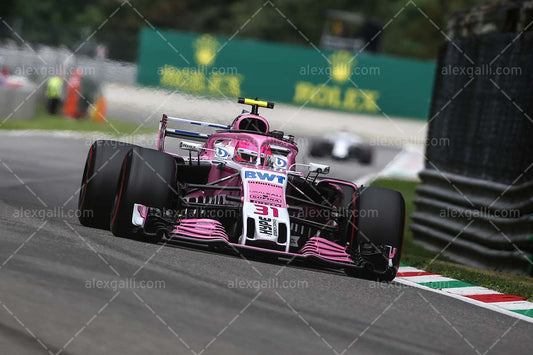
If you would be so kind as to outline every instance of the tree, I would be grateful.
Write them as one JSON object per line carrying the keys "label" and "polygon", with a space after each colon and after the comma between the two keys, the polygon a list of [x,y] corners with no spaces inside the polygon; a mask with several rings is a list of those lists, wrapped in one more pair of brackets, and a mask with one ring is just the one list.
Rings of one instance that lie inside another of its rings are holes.
{"label": "tree", "polygon": [[237,38],[250,38],[309,46],[307,39],[318,45],[325,20],[325,14],[328,9],[337,9],[360,13],[384,25],[393,19],[380,35],[384,53],[418,58],[435,58],[438,47],[445,39],[441,32],[424,16],[426,15],[445,33],[447,20],[454,11],[465,9],[484,2],[484,0],[417,0],[407,3],[403,0],[365,0],[356,2],[352,0],[330,0],[326,2],[311,0],[272,0],[273,6],[263,0],[214,0],[207,2],[188,0],[130,0],[129,4],[120,0],[81,0],[77,1],[57,0],[27,0],[23,2],[5,0],[1,11],[9,23],[20,22],[20,34],[26,41],[57,45],[66,45],[74,49],[88,39],[106,44],[109,48],[109,54],[112,58],[134,61],[136,57],[138,34],[142,27],[151,25],[163,28],[199,32],[207,32],[228,37],[238,32]]}

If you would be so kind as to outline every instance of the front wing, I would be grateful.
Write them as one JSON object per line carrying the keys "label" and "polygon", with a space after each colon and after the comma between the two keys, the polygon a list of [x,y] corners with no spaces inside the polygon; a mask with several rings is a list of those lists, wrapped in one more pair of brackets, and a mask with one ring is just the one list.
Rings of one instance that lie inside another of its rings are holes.
{"label": "front wing", "polygon": [[[218,220],[202,218],[181,219],[178,224],[164,222],[164,218],[161,218],[159,209],[148,207],[135,203],[132,218],[132,224],[143,230],[146,235],[151,236],[157,241],[170,242],[184,242],[222,247],[241,255],[269,255],[289,260],[291,262],[300,262],[312,266],[335,269],[341,269],[352,275],[363,277],[383,275],[387,279],[396,273],[391,268],[381,271],[369,268],[369,264],[357,262],[358,259],[349,254],[345,248],[338,244],[324,238],[318,237],[311,237],[298,252],[284,251],[266,247],[253,246],[231,242],[222,224]],[[390,260],[395,255],[389,255]]]}

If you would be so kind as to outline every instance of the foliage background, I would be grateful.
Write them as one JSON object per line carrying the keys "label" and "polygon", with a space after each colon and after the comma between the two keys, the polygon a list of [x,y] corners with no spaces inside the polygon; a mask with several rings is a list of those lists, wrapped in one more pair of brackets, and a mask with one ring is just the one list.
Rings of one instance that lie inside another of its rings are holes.
{"label": "foliage background", "polygon": [[[3,0],[0,9],[0,38],[16,39],[9,27],[13,28],[26,42],[65,46],[74,49],[91,35],[90,42],[108,44],[110,58],[131,61],[136,59],[138,35],[139,30],[146,25],[145,19],[157,27],[198,32],[205,32],[231,37],[262,6],[261,11],[238,33],[238,37],[307,45],[305,39],[269,4],[262,0],[213,0],[209,1],[187,0],[132,0],[128,2],[121,0]],[[271,0],[273,4],[313,42],[318,45],[325,21],[326,9],[335,9],[358,12],[385,25],[399,10],[404,9],[381,34],[381,48],[383,53],[416,58],[435,58],[439,46],[445,39],[421,12],[422,11],[445,32],[447,19],[453,12],[486,2],[482,0],[416,0],[412,1],[398,0],[331,0],[327,1],[307,0]],[[107,19],[106,23],[99,29],[97,28]]]}

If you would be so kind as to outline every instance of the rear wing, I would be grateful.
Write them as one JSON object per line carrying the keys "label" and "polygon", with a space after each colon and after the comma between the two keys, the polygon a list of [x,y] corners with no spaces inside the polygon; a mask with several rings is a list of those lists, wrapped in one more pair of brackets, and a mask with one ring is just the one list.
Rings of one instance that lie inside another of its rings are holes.
{"label": "rear wing", "polygon": [[165,114],[164,113],[160,123],[157,147],[158,151],[164,151],[164,142],[166,137],[168,136],[176,138],[190,138],[197,139],[205,141],[210,137],[210,134],[181,130],[173,129],[168,129],[168,122],[185,123],[200,126],[221,129],[229,129],[229,126],[220,124],[193,120],[174,117],[170,117]]}
{"label": "rear wing", "polygon": [[[157,149],[164,152],[164,141],[167,136],[178,138],[191,138],[206,141],[210,136],[210,134],[187,131],[167,128],[168,122],[184,123],[201,126],[226,130],[230,129],[231,126],[214,123],[186,119],[174,117],[170,117],[163,113],[163,115],[161,122],[160,121]],[[272,109],[274,108],[274,102],[263,101],[240,97],[238,99],[238,103],[250,105],[252,106],[251,113],[253,115],[258,115],[258,108],[261,107]]]}

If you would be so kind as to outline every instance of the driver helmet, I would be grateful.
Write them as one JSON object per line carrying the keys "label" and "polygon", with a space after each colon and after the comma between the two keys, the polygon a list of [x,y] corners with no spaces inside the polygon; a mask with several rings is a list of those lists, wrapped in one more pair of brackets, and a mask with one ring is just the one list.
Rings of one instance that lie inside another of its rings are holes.
{"label": "driver helmet", "polygon": [[236,160],[243,163],[254,164],[256,163],[258,154],[255,145],[248,141],[239,141],[235,147],[235,151],[234,155]]}

